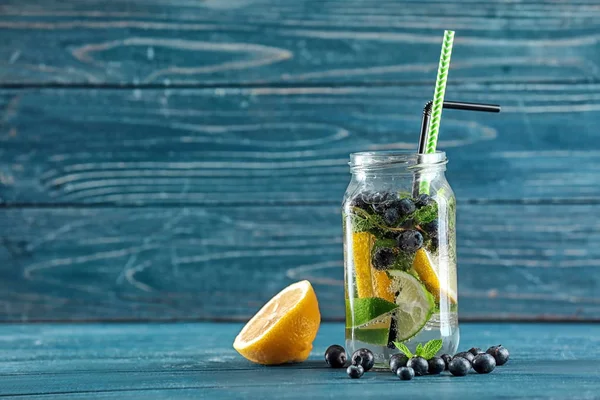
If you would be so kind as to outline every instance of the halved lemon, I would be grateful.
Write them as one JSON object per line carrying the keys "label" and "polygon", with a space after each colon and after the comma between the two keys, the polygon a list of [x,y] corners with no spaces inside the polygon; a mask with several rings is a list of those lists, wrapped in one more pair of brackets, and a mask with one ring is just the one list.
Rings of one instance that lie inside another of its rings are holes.
{"label": "halved lemon", "polygon": [[272,365],[293,362],[301,362],[307,359],[312,349],[312,345],[320,325],[320,314],[316,295],[310,283],[306,280],[292,284],[284,289],[263,306],[253,318],[248,322],[235,339],[233,346],[242,356],[253,362],[266,365]]}

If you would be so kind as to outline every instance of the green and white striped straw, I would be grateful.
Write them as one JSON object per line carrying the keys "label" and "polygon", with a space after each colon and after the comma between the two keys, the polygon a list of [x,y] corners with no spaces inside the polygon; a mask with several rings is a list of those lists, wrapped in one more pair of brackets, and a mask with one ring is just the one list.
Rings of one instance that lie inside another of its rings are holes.
{"label": "green and white striped straw", "polygon": [[[450,64],[452,50],[454,37],[454,31],[445,30],[444,34],[437,75],[434,93],[432,110],[430,123],[425,143],[424,153],[431,154],[436,152],[438,138],[444,100],[446,86]],[[428,180],[421,180],[419,185],[420,193],[429,193],[430,186]]]}
{"label": "green and white striped straw", "polygon": [[450,64],[452,50],[454,37],[454,31],[445,30],[444,34],[435,87],[433,101],[431,119],[426,142],[425,153],[428,154],[435,153],[437,144],[445,94],[446,86]]}

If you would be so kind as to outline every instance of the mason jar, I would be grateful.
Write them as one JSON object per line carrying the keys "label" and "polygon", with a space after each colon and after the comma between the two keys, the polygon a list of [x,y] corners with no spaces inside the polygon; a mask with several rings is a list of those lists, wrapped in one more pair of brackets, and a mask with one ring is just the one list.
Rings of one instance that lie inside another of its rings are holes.
{"label": "mason jar", "polygon": [[352,178],[344,196],[343,211],[346,319],[345,337],[347,350],[351,352],[366,347],[374,353],[376,366],[383,367],[388,365],[390,356],[398,352],[398,348],[404,346],[414,354],[417,348],[437,339],[438,354],[455,354],[459,341],[456,258],[455,197],[445,177],[447,160],[444,152],[439,151],[434,154],[418,154],[410,152],[362,152],[349,155]]}

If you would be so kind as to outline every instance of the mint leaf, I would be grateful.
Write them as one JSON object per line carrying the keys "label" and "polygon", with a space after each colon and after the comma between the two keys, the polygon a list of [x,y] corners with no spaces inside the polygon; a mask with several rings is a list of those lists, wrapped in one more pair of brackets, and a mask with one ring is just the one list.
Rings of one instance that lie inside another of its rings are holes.
{"label": "mint leaf", "polygon": [[419,343],[416,348],[416,356],[423,356],[423,347],[422,343]]}
{"label": "mint leaf", "polygon": [[[356,232],[368,231],[377,235],[385,232],[389,232],[393,233],[406,231],[408,228],[388,226],[380,215],[376,213],[370,213],[367,211],[357,207],[352,207],[352,212],[351,214],[353,227],[353,231]],[[397,226],[406,220],[411,216],[407,216],[396,222]]]}
{"label": "mint leaf", "polygon": [[353,232],[373,232],[379,230],[384,224],[382,217],[376,214],[371,214],[359,208],[354,207],[351,215],[352,221]]}
{"label": "mint leaf", "polygon": [[367,232],[372,231],[375,227],[375,226],[371,220],[363,216],[355,214],[351,214],[352,222],[352,228],[354,233],[359,232]]}
{"label": "mint leaf", "polygon": [[399,351],[403,353],[406,357],[411,358],[413,357],[413,355],[411,351],[409,350],[407,346],[400,342],[393,342],[396,347],[397,347]]}
{"label": "mint leaf", "polygon": [[377,238],[374,243],[372,249],[371,256],[373,257],[377,250],[381,248],[387,248],[391,249],[394,253],[396,257],[393,263],[390,268],[391,269],[406,271],[411,270],[415,257],[415,253],[406,253],[401,251],[397,246],[397,241],[393,239],[381,238]]}
{"label": "mint leaf", "polygon": [[430,204],[422,207],[414,212],[413,217],[417,225],[420,225],[432,222],[438,217],[438,206],[436,202],[433,202]]}
{"label": "mint leaf", "polygon": [[443,345],[443,343],[442,339],[435,339],[428,342],[427,342],[423,348],[423,353],[422,357],[428,360],[432,358],[439,352]]}
{"label": "mint leaf", "polygon": [[407,253],[403,252],[398,249],[398,253],[397,257],[392,265],[391,269],[397,269],[407,271],[411,269],[413,264],[416,253]]}
{"label": "mint leaf", "polygon": [[393,239],[381,238],[377,238],[374,243],[372,250],[372,253],[375,253],[375,251],[381,248],[391,248],[393,249],[397,247],[397,241]]}

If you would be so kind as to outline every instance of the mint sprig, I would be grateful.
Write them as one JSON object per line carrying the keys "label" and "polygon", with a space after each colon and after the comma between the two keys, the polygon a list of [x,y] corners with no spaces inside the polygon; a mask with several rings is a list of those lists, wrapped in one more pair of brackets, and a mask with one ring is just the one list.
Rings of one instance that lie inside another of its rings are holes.
{"label": "mint sprig", "polygon": [[400,342],[394,342],[394,344],[400,352],[402,352],[406,357],[411,358],[413,357],[413,355],[411,351],[409,350],[407,346]]}
{"label": "mint sprig", "polygon": [[360,208],[356,207],[352,207],[352,212],[353,232],[371,231],[392,232],[402,232],[407,230],[406,228],[394,227],[390,227],[386,225],[381,216],[376,213],[372,214]]}
{"label": "mint sprig", "polygon": [[428,360],[434,357],[441,349],[443,345],[443,343],[442,339],[435,339],[426,343],[422,351],[422,357]]}
{"label": "mint sprig", "polygon": [[375,241],[371,253],[373,258],[375,254],[380,248],[387,248],[391,249],[395,256],[394,261],[390,267],[390,269],[407,271],[411,269],[415,258],[415,253],[407,253],[400,250],[397,246],[397,241],[393,239],[381,238],[377,238]]}
{"label": "mint sprig", "polygon": [[432,202],[432,203],[422,207],[422,208],[416,210],[413,215],[413,220],[414,218],[416,224],[420,225],[429,223],[437,219],[438,215],[438,206],[436,202]]}
{"label": "mint sprig", "polygon": [[384,226],[384,222],[380,216],[376,214],[371,214],[359,208],[354,207],[351,215],[352,221],[353,232],[372,232],[377,230]]}
{"label": "mint sprig", "polygon": [[416,350],[416,354],[414,354],[410,351],[406,345],[400,342],[394,342],[394,344],[398,349],[401,352],[408,358],[421,357],[428,360],[434,357],[439,351],[443,345],[443,341],[440,339],[435,339],[428,342],[424,345],[421,343],[417,344]]}

